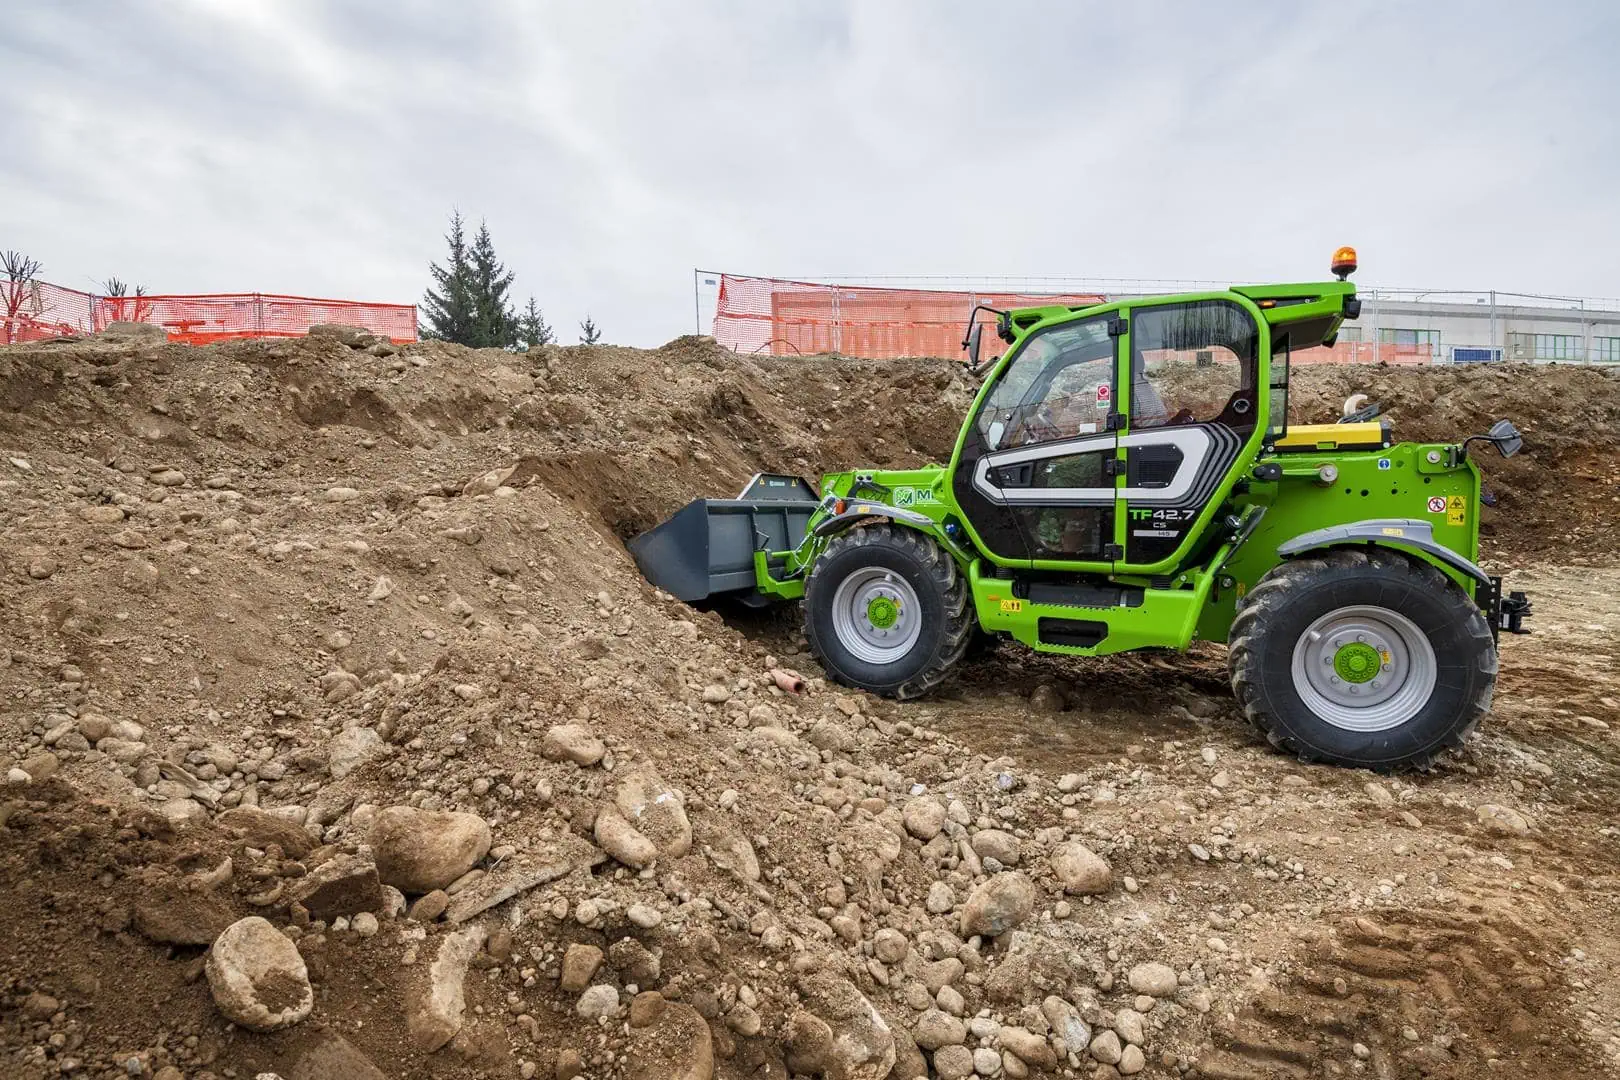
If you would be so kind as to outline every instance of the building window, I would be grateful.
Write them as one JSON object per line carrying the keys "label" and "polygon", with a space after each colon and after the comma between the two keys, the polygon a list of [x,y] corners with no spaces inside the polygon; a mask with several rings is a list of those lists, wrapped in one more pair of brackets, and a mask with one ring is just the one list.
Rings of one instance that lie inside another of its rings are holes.
{"label": "building window", "polygon": [[1341,328],[1338,336],[1338,340],[1346,342],[1356,342],[1358,343],[1362,341],[1362,328],[1358,326],[1345,326]]}
{"label": "building window", "polygon": [[1435,330],[1402,329],[1396,328],[1380,328],[1379,339],[1382,344],[1394,344],[1398,351],[1427,351],[1432,353],[1437,350],[1440,344],[1440,332]]}
{"label": "building window", "polygon": [[1581,358],[1581,337],[1574,335],[1537,334],[1533,336],[1534,358],[1540,360],[1576,360]]}
{"label": "building window", "polygon": [[1594,340],[1594,359],[1599,362],[1614,363],[1620,363],[1620,337],[1601,337]]}

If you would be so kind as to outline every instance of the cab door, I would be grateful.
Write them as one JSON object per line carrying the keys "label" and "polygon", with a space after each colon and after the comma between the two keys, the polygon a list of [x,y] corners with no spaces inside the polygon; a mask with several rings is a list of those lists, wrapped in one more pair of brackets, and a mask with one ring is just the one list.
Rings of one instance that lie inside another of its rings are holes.
{"label": "cab door", "polygon": [[1114,461],[1118,451],[1119,321],[1112,313],[1054,325],[1031,333],[985,395],[965,437],[953,475],[953,494],[980,546],[1002,564],[1052,563],[1105,570],[1113,555],[1117,499]]}
{"label": "cab door", "polygon": [[1119,491],[1119,518],[1123,522],[1121,569],[1160,567],[1166,560],[1186,557],[1192,546],[1196,523],[1264,422],[1258,376],[1262,328],[1247,307],[1226,298],[1132,307],[1128,315],[1128,378],[1126,423],[1120,437],[1125,475]]}

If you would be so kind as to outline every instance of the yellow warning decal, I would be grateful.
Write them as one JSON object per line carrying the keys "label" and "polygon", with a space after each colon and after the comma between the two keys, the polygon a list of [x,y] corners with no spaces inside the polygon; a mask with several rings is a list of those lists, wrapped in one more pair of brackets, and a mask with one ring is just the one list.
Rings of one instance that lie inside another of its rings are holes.
{"label": "yellow warning decal", "polygon": [[1404,530],[1400,528],[1390,527],[1385,527],[1380,530],[1382,535],[1398,537],[1404,536]]}
{"label": "yellow warning decal", "polygon": [[1466,521],[1467,501],[1466,497],[1454,495],[1448,498],[1446,509],[1448,525],[1463,525]]}
{"label": "yellow warning decal", "polygon": [[1011,614],[1020,612],[1022,609],[1022,600],[1014,598],[1000,600],[1000,611],[1004,614]]}

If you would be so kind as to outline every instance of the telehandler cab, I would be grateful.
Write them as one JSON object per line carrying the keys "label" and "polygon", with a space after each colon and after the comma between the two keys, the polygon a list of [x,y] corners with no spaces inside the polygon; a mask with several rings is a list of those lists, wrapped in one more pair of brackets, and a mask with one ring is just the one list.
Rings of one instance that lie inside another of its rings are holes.
{"label": "telehandler cab", "polygon": [[[1454,444],[1394,443],[1375,406],[1324,425],[1289,425],[1286,392],[1292,354],[1333,342],[1344,320],[1358,317],[1354,250],[1333,256],[1334,282],[1233,287],[1226,291],[1126,299],[1084,308],[1057,306],[991,312],[1006,354],[982,362],[988,371],[947,464],[897,471],[858,469],[823,476],[819,496],[803,478],[760,474],[734,500],[698,500],[629,545],[647,579],[685,602],[732,594],[750,604],[802,600],[808,643],[832,680],[892,698],[915,698],[940,684],[978,636],[1010,637],[1040,652],[1087,657],[1143,648],[1185,649],[1193,640],[1227,642],[1232,689],[1249,720],[1278,748],[1302,758],[1384,770],[1425,767],[1464,738],[1489,709],[1497,668],[1496,633],[1521,631],[1530,603],[1477,566],[1481,476],[1466,447],[1480,439],[1511,456],[1522,442],[1510,421]],[[981,368],[982,324],[975,309],[964,345],[974,370]]]}

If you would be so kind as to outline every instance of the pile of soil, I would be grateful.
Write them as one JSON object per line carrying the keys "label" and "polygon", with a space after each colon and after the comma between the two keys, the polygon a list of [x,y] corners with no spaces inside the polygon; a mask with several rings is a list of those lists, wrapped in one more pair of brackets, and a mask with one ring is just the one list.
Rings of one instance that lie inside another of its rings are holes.
{"label": "pile of soil", "polygon": [[[0,770],[0,1075],[26,1077],[723,1077],[1375,1075],[1586,1074],[1615,1065],[1613,855],[1615,685],[1605,624],[1620,616],[1612,539],[1581,500],[1615,499],[1616,380],[1582,370],[1296,371],[1296,419],[1361,390],[1384,402],[1402,437],[1449,437],[1511,414],[1527,434],[1522,458],[1485,462],[1500,553],[1541,565],[1548,618],[1592,660],[1582,691],[1568,692],[1557,646],[1508,651],[1498,721],[1432,776],[1391,782],[1284,761],[1242,728],[1224,691],[1219,649],[1073,665],[1004,649],[967,667],[939,696],[902,705],[828,687],[789,616],[693,611],[642,582],[621,543],[698,495],[730,494],[751,474],[942,461],[977,385],[950,362],[737,357],[698,337],[653,350],[572,347],[517,354],[324,335],[200,348],[99,340],[0,350]],[[245,1020],[243,994],[290,1022]],[[1585,488],[1551,481],[1586,469]]]}

